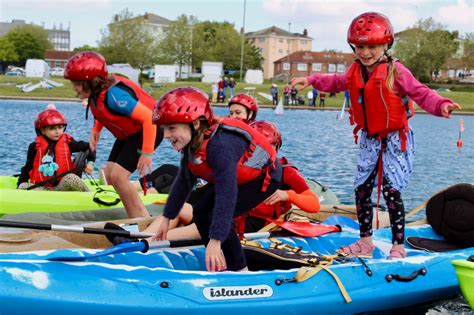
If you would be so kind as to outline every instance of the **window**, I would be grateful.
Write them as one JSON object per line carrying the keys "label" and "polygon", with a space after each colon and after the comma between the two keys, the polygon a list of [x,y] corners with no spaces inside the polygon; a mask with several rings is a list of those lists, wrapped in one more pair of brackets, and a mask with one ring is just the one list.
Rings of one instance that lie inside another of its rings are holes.
{"label": "window", "polygon": [[265,40],[265,38],[259,38],[259,42],[264,42]]}
{"label": "window", "polygon": [[263,53],[263,48],[259,48],[260,53]]}
{"label": "window", "polygon": [[320,63],[313,63],[312,66],[312,71],[318,71],[320,72],[322,68],[322,64]]}
{"label": "window", "polygon": [[279,53],[283,53],[283,49],[279,49],[278,51]]}
{"label": "window", "polygon": [[306,71],[307,69],[307,64],[303,63],[298,63],[297,66],[297,71]]}
{"label": "window", "polygon": [[343,64],[338,64],[337,67],[337,72],[340,73],[344,73],[346,69],[345,65]]}
{"label": "window", "polygon": [[279,39],[279,42],[282,43],[283,43],[283,39]]}
{"label": "window", "polygon": [[283,63],[283,70],[290,70],[290,64],[288,63]]}
{"label": "window", "polygon": [[61,61],[55,61],[55,67],[61,67]]}
{"label": "window", "polygon": [[328,64],[328,72],[332,73],[335,72],[336,72],[336,65],[334,64]]}
{"label": "window", "polygon": [[300,43],[303,45],[305,45],[307,41],[305,40],[300,40]]}

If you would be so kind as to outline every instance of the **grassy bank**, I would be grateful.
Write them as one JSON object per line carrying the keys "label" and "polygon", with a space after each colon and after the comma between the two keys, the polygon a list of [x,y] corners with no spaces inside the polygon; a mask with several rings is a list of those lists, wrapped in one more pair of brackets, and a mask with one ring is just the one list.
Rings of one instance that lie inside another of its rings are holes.
{"label": "grassy bank", "polygon": [[[18,77],[0,76],[0,96],[27,98],[44,98],[45,100],[62,98],[67,99],[76,99],[75,95],[71,88],[69,81],[59,77],[52,77],[53,80],[64,84],[64,87],[56,87],[50,90],[39,88],[29,93],[25,93],[13,85],[4,85],[7,83],[23,84],[28,82],[37,83],[41,79]],[[201,89],[208,93],[211,93],[211,84],[198,82],[180,82],[160,84],[156,86],[151,82],[145,82],[143,86],[148,91],[156,98],[158,98],[167,91],[176,87],[183,86],[193,86]],[[463,107],[463,111],[474,112],[474,92],[469,92],[453,91],[451,92],[438,92],[443,96],[452,99]],[[270,95],[270,90],[271,84],[255,85],[251,84],[237,83],[236,93],[249,91],[244,88],[254,87],[259,104],[265,105],[269,105],[272,103],[258,94],[259,91]],[[341,107],[343,100],[343,94],[339,93],[335,98],[326,98],[326,107]],[[307,90],[299,93],[306,98]],[[282,93],[283,86],[279,85],[280,93]]]}

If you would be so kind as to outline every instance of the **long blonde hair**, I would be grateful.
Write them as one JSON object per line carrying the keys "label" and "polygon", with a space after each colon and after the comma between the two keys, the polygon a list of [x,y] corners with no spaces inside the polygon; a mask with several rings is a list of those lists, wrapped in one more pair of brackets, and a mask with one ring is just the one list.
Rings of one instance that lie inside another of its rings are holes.
{"label": "long blonde hair", "polygon": [[395,66],[395,62],[396,62],[386,51],[385,54],[388,60],[388,65],[387,63],[388,71],[386,83],[386,86],[389,91],[393,93],[394,84],[395,80],[399,77],[399,74]]}

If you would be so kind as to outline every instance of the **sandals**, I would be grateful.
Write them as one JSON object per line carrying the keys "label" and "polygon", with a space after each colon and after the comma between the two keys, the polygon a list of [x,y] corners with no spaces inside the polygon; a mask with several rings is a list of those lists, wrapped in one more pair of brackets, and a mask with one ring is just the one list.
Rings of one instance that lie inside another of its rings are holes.
{"label": "sandals", "polygon": [[364,258],[372,258],[373,252],[375,248],[374,244],[370,246],[366,244],[360,240],[358,240],[358,241],[350,245],[346,246],[341,246],[339,250],[337,252],[348,256],[352,256]]}
{"label": "sandals", "polygon": [[402,259],[406,257],[407,255],[406,251],[403,249],[396,249],[392,248],[390,251],[390,255],[388,259],[392,260],[395,259]]}

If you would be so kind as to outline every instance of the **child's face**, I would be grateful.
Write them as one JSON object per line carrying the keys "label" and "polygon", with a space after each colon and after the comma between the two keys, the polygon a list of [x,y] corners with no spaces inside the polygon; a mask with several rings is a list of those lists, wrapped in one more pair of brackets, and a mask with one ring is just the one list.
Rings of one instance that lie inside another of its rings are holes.
{"label": "child's face", "polygon": [[229,108],[229,116],[230,118],[239,119],[247,119],[248,117],[248,115],[247,108],[239,104],[232,104]]}
{"label": "child's face", "polygon": [[71,81],[72,87],[78,98],[79,98],[82,100],[89,98],[90,94],[90,92],[89,90],[85,90],[83,86],[83,82],[81,81]]}
{"label": "child's face", "polygon": [[363,65],[369,67],[374,66],[377,61],[383,56],[384,52],[384,45],[356,45],[355,48],[355,53],[356,55]]}
{"label": "child's face", "polygon": [[173,123],[175,124],[163,125],[162,127],[164,132],[164,136],[171,144],[175,150],[180,151],[191,141],[192,135],[191,129],[189,123]]}
{"label": "child's face", "polygon": [[64,132],[65,126],[63,125],[50,125],[52,126],[48,126],[41,128],[41,131],[42,135],[53,141],[57,141]]}

